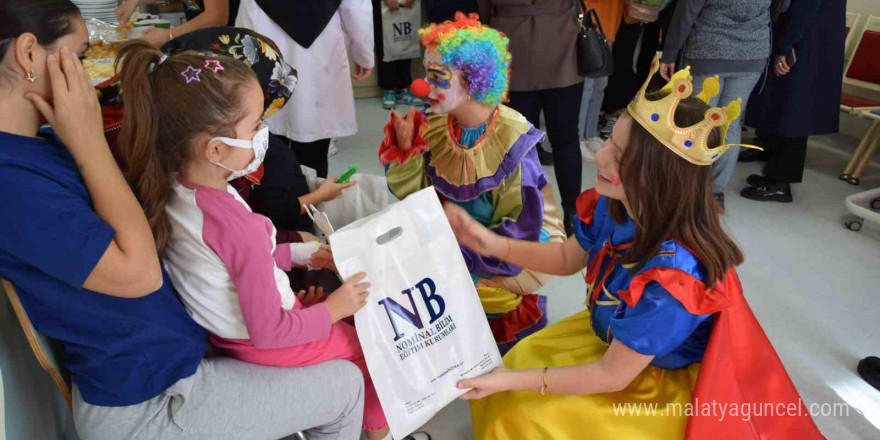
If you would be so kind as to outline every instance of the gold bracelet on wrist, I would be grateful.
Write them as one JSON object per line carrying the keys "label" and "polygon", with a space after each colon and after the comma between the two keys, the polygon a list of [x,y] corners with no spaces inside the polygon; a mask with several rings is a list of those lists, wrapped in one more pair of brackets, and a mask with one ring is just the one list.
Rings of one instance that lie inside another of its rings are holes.
{"label": "gold bracelet on wrist", "polygon": [[547,383],[547,379],[548,367],[544,367],[542,374],[542,383],[540,391],[541,396],[546,395],[548,386]]}
{"label": "gold bracelet on wrist", "polygon": [[169,28],[168,34],[169,38],[169,41],[174,39],[173,30],[172,28]]}

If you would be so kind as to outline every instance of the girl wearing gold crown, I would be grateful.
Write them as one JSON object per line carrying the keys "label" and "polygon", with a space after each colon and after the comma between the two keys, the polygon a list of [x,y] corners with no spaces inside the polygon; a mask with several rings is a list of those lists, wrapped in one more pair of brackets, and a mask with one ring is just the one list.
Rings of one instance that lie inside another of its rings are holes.
{"label": "girl wearing gold crown", "polygon": [[[411,109],[408,115],[402,116],[393,112],[385,130],[387,134],[379,150],[380,161],[385,167],[389,190],[401,199],[432,184],[442,198],[460,205],[483,225],[503,236],[529,241],[562,241],[565,237],[560,215],[554,200],[553,189],[539,162],[535,145],[543,138],[543,133],[531,125],[524,116],[503,105],[508,90],[510,55],[507,49],[508,39],[501,33],[480,23],[476,14],[466,15],[458,13],[455,20],[433,25],[419,31],[427,49],[425,60],[427,83],[422,82],[431,104],[428,116]],[[499,348],[503,353],[520,339],[547,325],[545,297],[533,294],[550,276],[462,248],[467,266],[473,278]]]}
{"label": "girl wearing gold crown", "polygon": [[[585,268],[588,308],[523,340],[504,357],[505,368],[460,383],[459,388],[472,388],[463,398],[472,399],[472,415],[476,439],[725,439],[817,439],[821,437],[775,352],[745,301],[735,268],[743,259],[742,253],[722,227],[710,187],[711,165],[730,145],[719,145],[725,126],[736,114],[736,108],[708,108],[709,92],[692,99],[692,78],[686,68],[658,93],[646,96],[647,81],[614,127],[611,137],[596,155],[598,171],[594,188],[580,195],[574,236],[562,243],[533,243],[500,236],[477,223],[461,208],[447,203],[447,214],[458,238],[475,252],[538,271],[568,276]],[[799,415],[758,410],[759,405],[800,409]],[[660,65],[655,58],[651,77]]]}

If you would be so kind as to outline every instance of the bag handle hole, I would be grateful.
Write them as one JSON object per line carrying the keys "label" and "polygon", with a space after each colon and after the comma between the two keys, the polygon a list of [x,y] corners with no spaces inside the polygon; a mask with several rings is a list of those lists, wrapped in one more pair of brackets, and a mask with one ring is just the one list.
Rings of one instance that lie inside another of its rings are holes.
{"label": "bag handle hole", "polygon": [[403,231],[401,227],[396,227],[392,229],[376,238],[376,243],[381,246],[387,244],[397,238],[401,236]]}

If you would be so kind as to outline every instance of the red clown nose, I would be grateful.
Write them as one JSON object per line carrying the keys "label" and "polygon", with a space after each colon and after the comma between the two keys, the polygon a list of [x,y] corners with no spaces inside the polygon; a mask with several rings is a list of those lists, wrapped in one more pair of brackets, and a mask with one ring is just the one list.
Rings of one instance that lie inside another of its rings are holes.
{"label": "red clown nose", "polygon": [[428,96],[430,91],[430,85],[426,80],[422,79],[417,79],[411,83],[410,89],[413,95],[419,98],[424,98]]}

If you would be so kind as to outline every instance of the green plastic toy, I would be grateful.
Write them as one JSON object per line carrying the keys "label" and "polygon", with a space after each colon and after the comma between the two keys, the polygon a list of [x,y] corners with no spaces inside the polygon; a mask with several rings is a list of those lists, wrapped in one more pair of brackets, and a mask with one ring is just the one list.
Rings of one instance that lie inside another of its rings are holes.
{"label": "green plastic toy", "polygon": [[352,164],[335,182],[339,184],[344,183],[348,183],[353,175],[358,171],[359,165],[357,164]]}

